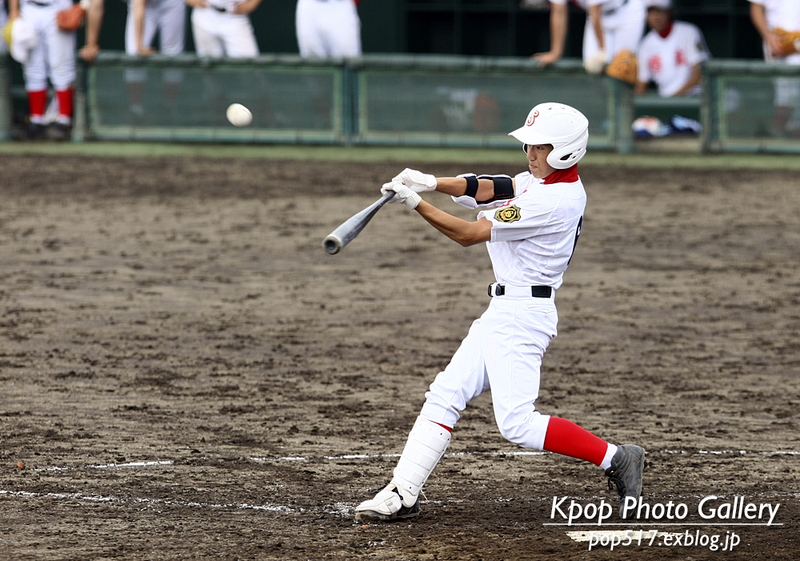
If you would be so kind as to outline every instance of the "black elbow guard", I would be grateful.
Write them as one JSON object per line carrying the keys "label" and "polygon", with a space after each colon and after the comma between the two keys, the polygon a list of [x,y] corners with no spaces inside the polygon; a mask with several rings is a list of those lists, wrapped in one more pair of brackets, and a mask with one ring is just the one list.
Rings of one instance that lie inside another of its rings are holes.
{"label": "black elbow guard", "polygon": [[507,175],[499,174],[501,175],[482,175],[478,176],[478,179],[489,179],[493,181],[494,187],[494,197],[488,201],[481,201],[481,203],[486,203],[514,198],[515,195],[514,190],[513,181],[511,177]]}
{"label": "black elbow guard", "polygon": [[[488,207],[495,206],[496,201],[502,201],[510,199],[515,196],[512,177],[505,175],[483,175],[477,176],[472,173],[469,174],[463,174],[458,176],[466,179],[467,183],[467,187],[464,195],[457,197],[452,197],[455,202],[465,207],[473,209],[481,207]],[[479,185],[479,179],[489,179],[493,181],[494,187],[494,198],[484,201],[476,201],[476,197]]]}

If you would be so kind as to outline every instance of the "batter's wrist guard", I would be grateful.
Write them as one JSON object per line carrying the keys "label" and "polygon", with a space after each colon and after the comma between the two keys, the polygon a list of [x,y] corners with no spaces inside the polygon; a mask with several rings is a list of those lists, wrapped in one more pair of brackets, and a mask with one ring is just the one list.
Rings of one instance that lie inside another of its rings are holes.
{"label": "batter's wrist guard", "polygon": [[[467,188],[465,194],[458,197],[452,195],[452,199],[459,205],[472,209],[495,206],[515,196],[513,182],[510,176],[501,174],[497,175],[487,175],[463,174],[458,176],[467,179]],[[480,179],[488,179],[493,181],[494,187],[494,195],[492,199],[481,201],[476,200],[477,193]]]}

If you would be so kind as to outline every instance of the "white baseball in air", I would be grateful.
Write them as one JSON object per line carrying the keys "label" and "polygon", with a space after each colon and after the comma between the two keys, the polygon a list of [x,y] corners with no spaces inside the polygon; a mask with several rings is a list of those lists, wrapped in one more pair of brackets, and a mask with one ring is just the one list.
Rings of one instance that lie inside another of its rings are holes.
{"label": "white baseball in air", "polygon": [[249,125],[252,121],[252,112],[240,103],[233,103],[227,108],[226,115],[230,123],[237,127],[243,127]]}

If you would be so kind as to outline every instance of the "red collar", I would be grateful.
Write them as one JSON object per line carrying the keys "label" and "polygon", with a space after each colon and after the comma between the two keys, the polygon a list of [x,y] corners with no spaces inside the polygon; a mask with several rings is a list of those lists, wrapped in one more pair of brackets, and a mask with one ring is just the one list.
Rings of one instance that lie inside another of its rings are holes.
{"label": "red collar", "polygon": [[577,168],[577,163],[569,168],[562,170],[556,170],[552,173],[543,179],[543,184],[547,185],[555,183],[572,183],[578,181],[579,179]]}
{"label": "red collar", "polygon": [[673,21],[670,21],[668,25],[665,28],[665,29],[657,33],[663,38],[667,38],[671,32],[673,27]]}

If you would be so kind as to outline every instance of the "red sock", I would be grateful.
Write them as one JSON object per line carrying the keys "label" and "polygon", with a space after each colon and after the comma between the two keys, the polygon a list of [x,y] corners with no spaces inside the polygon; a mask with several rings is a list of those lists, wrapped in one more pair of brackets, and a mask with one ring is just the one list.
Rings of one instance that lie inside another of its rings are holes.
{"label": "red sock", "polygon": [[436,424],[447,430],[448,432],[452,433],[452,428],[440,423],[437,422],[433,422]]}
{"label": "red sock", "polygon": [[563,418],[551,417],[549,421],[544,444],[544,450],[581,459],[600,465],[604,458],[608,448],[608,443],[574,423]]}
{"label": "red sock", "polygon": [[35,116],[40,118],[43,117],[47,100],[47,90],[41,90],[39,91],[28,91],[27,93],[29,108],[29,112],[31,116]]}
{"label": "red sock", "polygon": [[59,104],[59,116],[71,120],[73,109],[73,94],[74,90],[70,88],[56,92]]}

